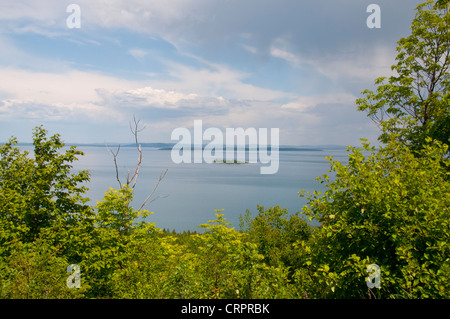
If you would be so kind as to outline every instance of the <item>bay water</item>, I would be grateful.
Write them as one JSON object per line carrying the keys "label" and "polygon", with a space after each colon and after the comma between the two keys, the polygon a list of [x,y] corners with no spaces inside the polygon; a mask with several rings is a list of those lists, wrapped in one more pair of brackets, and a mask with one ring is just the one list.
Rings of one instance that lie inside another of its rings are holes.
{"label": "bay water", "polygon": [[[143,147],[143,158],[138,180],[135,188],[133,206],[138,208],[154,188],[162,171],[168,169],[167,173],[157,188],[152,199],[156,199],[145,208],[154,213],[147,218],[158,227],[176,231],[201,230],[197,226],[215,218],[215,210],[222,209],[226,219],[237,229],[239,228],[239,216],[244,214],[248,208],[254,217],[257,212],[257,206],[271,207],[278,205],[292,213],[299,212],[307,200],[298,196],[299,191],[323,191],[326,187],[316,181],[316,177],[321,176],[329,170],[329,161],[323,157],[333,155],[335,159],[345,163],[347,156],[346,148],[322,148],[315,150],[293,151],[279,151],[279,169],[276,174],[266,175],[260,174],[260,166],[269,164],[239,164],[209,163],[194,164],[184,163],[176,164],[172,161],[170,150],[162,150],[150,147]],[[87,195],[91,200],[91,206],[101,200],[105,191],[111,187],[118,188],[113,157],[105,146],[83,146],[78,148],[86,154],[73,166],[75,170],[90,170],[92,180],[87,185],[89,189]],[[122,147],[117,157],[120,180],[125,183],[128,172],[133,173],[138,159],[138,153],[136,147]]]}

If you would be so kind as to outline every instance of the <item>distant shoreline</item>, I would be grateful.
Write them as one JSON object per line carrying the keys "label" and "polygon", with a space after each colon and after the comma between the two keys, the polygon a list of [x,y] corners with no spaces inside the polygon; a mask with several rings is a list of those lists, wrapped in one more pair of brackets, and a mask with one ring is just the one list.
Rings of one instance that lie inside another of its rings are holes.
{"label": "distant shoreline", "polygon": [[[316,146],[281,146],[277,149],[280,151],[318,151],[316,152],[324,151],[324,149],[347,149],[347,146],[339,145],[318,145]],[[66,146],[89,147],[105,147],[106,144],[110,147],[118,147],[120,144],[120,148],[135,147],[137,146],[135,144],[105,143],[66,143]],[[140,143],[141,147],[148,148],[155,148],[164,151],[171,150],[176,143]],[[241,150],[250,151],[258,151],[260,147],[252,147],[246,146]],[[33,143],[20,142],[16,144],[19,146],[33,146]],[[190,146],[191,150],[198,149],[194,146]],[[223,146],[223,151],[227,150],[227,146]],[[202,145],[201,149],[203,150],[207,145]],[[270,144],[267,148],[269,152],[271,149]],[[233,146],[235,151],[238,149],[237,146]],[[0,143],[0,144],[1,146],[7,142]],[[190,147],[189,146],[185,146],[185,149]]]}

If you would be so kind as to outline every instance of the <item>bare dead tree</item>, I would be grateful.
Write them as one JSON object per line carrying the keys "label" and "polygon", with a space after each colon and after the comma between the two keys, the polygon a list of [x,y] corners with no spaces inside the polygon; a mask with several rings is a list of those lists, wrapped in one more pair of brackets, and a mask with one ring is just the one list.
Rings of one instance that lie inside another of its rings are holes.
{"label": "bare dead tree", "polygon": [[[135,144],[138,152],[138,157],[136,165],[133,173],[130,178],[130,170],[128,170],[127,176],[125,185],[123,184],[119,176],[119,169],[117,160],[121,145],[119,144],[115,152],[110,149],[106,143],[106,147],[113,157],[115,167],[116,175],[116,179],[119,184],[119,189],[125,186],[134,190],[135,189],[143,159],[143,154],[141,146],[138,140],[138,134],[146,128],[144,127],[139,127],[140,123],[140,120],[136,120],[136,116],[133,116],[133,125],[130,121],[130,129],[133,135],[135,140]],[[161,182],[164,178],[168,170],[169,169],[163,169],[153,189],[138,209],[139,211],[152,202],[159,198],[163,198],[168,196],[159,196],[152,198]]]}

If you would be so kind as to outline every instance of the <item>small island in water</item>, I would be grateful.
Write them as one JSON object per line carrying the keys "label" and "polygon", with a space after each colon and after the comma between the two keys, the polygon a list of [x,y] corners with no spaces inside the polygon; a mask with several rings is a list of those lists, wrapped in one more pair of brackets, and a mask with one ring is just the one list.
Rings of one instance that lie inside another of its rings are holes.
{"label": "small island in water", "polygon": [[216,159],[212,162],[214,163],[227,164],[248,164],[248,162],[244,162],[236,160],[237,159],[231,160],[220,159]]}

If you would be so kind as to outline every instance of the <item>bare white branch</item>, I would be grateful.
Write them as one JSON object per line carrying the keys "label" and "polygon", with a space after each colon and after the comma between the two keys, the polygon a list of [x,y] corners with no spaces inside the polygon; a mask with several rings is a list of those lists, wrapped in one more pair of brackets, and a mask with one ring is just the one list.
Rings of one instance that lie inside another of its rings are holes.
{"label": "bare white branch", "polygon": [[120,149],[120,144],[119,144],[116,152],[115,153],[109,148],[107,144],[105,144],[106,147],[111,154],[112,154],[115,166],[116,174],[116,178],[119,184],[119,188],[122,188],[122,184],[120,179],[119,176],[119,171],[117,161],[117,157],[119,153]]}
{"label": "bare white branch", "polygon": [[[130,129],[135,138],[135,142],[138,153],[138,159],[133,173],[130,178],[130,170],[128,170],[126,181],[126,184],[122,184],[119,175],[119,171],[117,159],[120,149],[120,144],[117,149],[115,153],[105,144],[109,152],[112,154],[115,166],[116,174],[116,178],[119,184],[119,188],[122,188],[124,186],[130,187],[134,190],[136,186],[143,158],[143,154],[141,146],[138,139],[138,134],[145,129],[145,126],[139,128],[140,120],[136,120],[135,116],[133,116],[134,126],[130,121]],[[164,178],[168,170],[166,169],[161,171],[159,178],[152,191],[143,202],[139,209],[139,211],[157,199],[166,197],[168,196],[159,196],[152,198],[156,191],[159,185]]]}
{"label": "bare white branch", "polygon": [[166,169],[161,171],[160,176],[153,190],[152,191],[144,201],[138,210],[140,210],[147,205],[151,203],[155,200],[159,198],[164,198],[168,196],[159,196],[153,199],[149,202],[149,201],[155,192],[161,182],[165,176],[168,170],[169,169]]}

